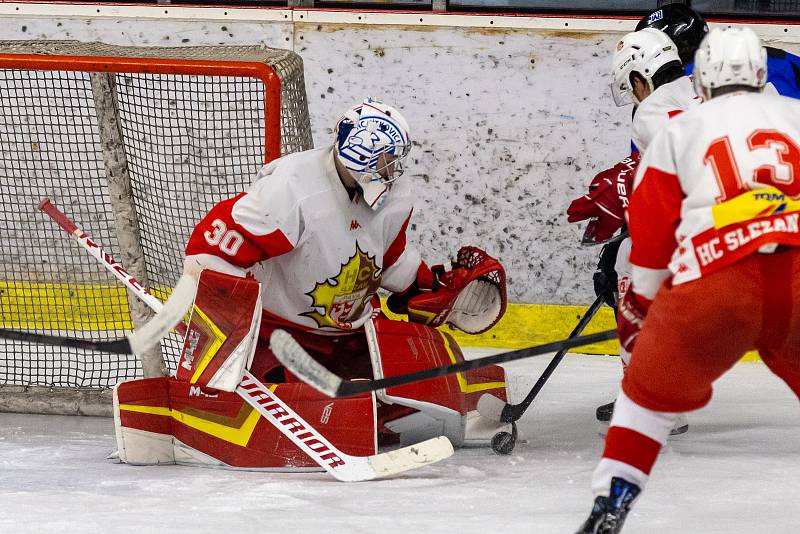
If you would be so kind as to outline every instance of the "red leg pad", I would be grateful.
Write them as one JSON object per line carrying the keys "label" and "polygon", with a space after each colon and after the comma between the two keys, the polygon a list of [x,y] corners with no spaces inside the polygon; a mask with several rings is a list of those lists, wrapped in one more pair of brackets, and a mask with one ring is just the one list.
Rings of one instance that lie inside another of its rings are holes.
{"label": "red leg pad", "polygon": [[[175,463],[222,465],[241,468],[268,468],[282,470],[318,467],[314,462],[253,409],[238,394],[204,389],[173,378],[164,377],[126,382],[117,386],[115,408],[118,419],[118,441],[121,431],[131,430],[158,434],[161,444],[164,436],[172,436],[175,448]],[[375,404],[371,394],[343,399],[331,399],[302,384],[294,384],[269,385],[284,402],[344,453],[360,456],[376,454]],[[141,437],[141,432],[127,433]]]}
{"label": "red leg pad", "polygon": [[[448,334],[424,325],[376,318],[373,322],[375,328],[380,358],[380,364],[385,377],[422,370],[464,361],[463,355],[455,340]],[[504,370],[498,366],[491,366],[484,368],[455,374],[406,385],[388,388],[386,393],[391,396],[428,402],[449,408],[463,415],[470,411],[475,410],[479,399],[483,394],[489,393],[505,401],[506,399]]]}

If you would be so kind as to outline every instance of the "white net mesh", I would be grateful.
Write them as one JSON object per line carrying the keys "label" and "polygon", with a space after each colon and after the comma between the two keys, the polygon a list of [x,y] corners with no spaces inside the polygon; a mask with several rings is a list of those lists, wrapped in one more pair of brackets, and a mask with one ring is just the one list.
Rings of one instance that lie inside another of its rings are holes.
{"label": "white net mesh", "polygon": [[[163,298],[180,275],[184,246],[195,223],[218,201],[245,190],[265,158],[265,141],[279,134],[281,154],[308,149],[312,145],[301,59],[291,51],[254,47],[135,48],[70,42],[0,42],[0,326],[95,339],[116,338],[132,328],[126,294],[119,284],[36,207],[40,199],[47,196],[107,251]],[[136,359],[62,348],[30,345],[0,340],[0,384],[104,388],[142,373]],[[97,95],[92,93],[91,71],[110,71],[111,97],[122,137],[118,168],[128,168],[130,197],[119,199],[118,187],[109,187],[106,168],[111,151],[104,152],[98,125]],[[280,109],[269,109],[265,83],[259,78],[236,75],[214,68],[243,62],[269,65],[280,78]],[[57,68],[21,63],[16,54],[31,54],[104,58],[69,67],[65,57]],[[179,72],[153,73],[158,63],[137,63],[130,58],[168,59],[174,64],[186,63]],[[118,212],[131,205],[139,228],[118,228]],[[178,342],[174,339],[164,344],[166,362],[173,367]],[[132,254],[143,262],[138,273],[125,262]],[[280,125],[280,132],[270,132],[270,124]]]}

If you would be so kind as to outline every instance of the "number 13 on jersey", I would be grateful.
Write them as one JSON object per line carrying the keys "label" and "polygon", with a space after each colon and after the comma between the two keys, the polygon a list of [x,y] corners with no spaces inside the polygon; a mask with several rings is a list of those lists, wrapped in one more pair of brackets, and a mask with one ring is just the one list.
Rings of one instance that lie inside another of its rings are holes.
{"label": "number 13 on jersey", "polygon": [[739,171],[740,167],[735,156],[728,136],[721,137],[711,142],[703,161],[713,169],[721,194],[716,200],[720,203],[735,197],[751,189],[751,183],[757,183],[774,187],[792,198],[800,198],[800,147],[784,133],[776,130],[759,129],[750,134],[747,140],[748,150],[767,149],[775,152],[781,168],[768,164],[762,165],[754,169],[751,177],[745,183]]}

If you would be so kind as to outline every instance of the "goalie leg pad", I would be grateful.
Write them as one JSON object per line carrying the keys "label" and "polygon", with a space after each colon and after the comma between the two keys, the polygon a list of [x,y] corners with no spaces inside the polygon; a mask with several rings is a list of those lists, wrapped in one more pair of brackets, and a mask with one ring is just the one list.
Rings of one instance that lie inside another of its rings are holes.
{"label": "goalie leg pad", "polygon": [[[115,388],[114,403],[115,424],[120,457],[123,462],[134,464],[176,464],[284,471],[303,470],[320,470],[319,466],[274,427],[236,393],[211,390],[169,377],[123,382]],[[375,395],[368,394],[342,399],[330,399],[302,383],[268,385],[283,401],[343,452],[358,456],[368,456],[377,453]]]}
{"label": "goalie leg pad", "polygon": [[[510,425],[486,420],[477,413],[478,400],[485,394],[493,395],[506,402],[505,375],[503,369],[497,365],[390,388],[378,392],[378,399],[384,404],[398,404],[416,409],[417,413],[386,422],[386,427],[400,434],[402,443],[413,442],[431,435],[444,434],[457,446],[488,444],[494,434],[500,431],[510,431]],[[365,326],[376,376],[380,378],[464,361],[463,355],[455,340],[448,334],[423,325],[376,318]]]}
{"label": "goalie leg pad", "polygon": [[201,272],[196,295],[176,374],[178,379],[200,386],[231,392],[235,390],[241,380],[244,370],[250,366],[256,347],[259,325],[262,313],[260,283],[252,279],[234,276],[206,269]]}

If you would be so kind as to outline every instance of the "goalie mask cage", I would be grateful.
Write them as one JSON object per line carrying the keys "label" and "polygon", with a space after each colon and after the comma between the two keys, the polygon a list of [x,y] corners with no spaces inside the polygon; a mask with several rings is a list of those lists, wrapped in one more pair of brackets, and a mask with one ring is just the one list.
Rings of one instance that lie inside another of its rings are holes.
{"label": "goalie mask cage", "polygon": [[[280,155],[312,148],[302,61],[294,52],[263,47],[223,46],[143,48],[60,41],[0,41],[0,326],[36,332],[104,340],[120,337],[147,319],[150,312],[36,206],[46,196],[146,287],[163,301],[181,273],[184,247],[193,226],[218,201],[238,194],[248,186],[260,166]],[[109,388],[122,380],[158,374],[163,367],[174,368],[181,342],[174,333],[140,364],[135,357],[0,340],[0,410],[51,413],[111,414]]]}

